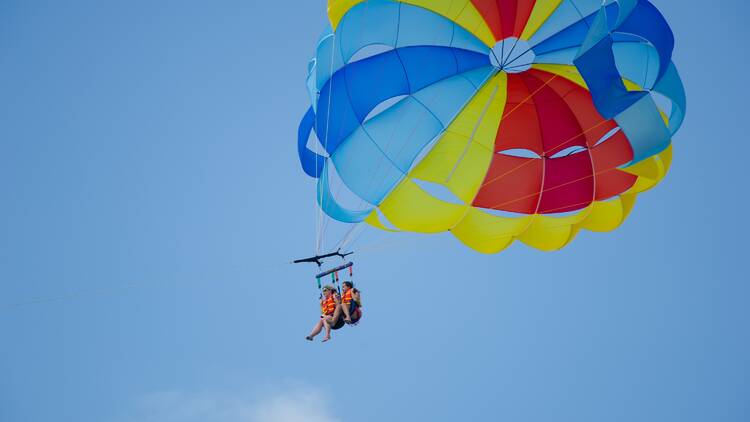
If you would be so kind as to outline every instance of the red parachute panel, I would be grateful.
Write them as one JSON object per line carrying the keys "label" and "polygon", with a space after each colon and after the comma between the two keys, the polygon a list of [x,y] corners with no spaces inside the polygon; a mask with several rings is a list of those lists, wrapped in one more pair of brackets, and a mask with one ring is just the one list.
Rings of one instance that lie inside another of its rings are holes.
{"label": "red parachute panel", "polygon": [[[618,126],[614,121],[605,119],[598,113],[587,90],[573,82],[551,73],[533,69],[527,72],[508,75],[507,101],[496,139],[494,156],[484,181],[472,205],[480,207],[527,214],[538,213],[546,214],[568,212],[584,208],[594,201],[607,199],[625,192],[635,183],[637,177],[617,169],[632,160],[633,152],[624,134],[619,132],[597,145],[602,138]],[[501,153],[512,148],[533,151],[539,158],[516,157]],[[568,156],[554,156],[573,146],[581,147],[585,151],[574,151]]]}
{"label": "red parachute panel", "polygon": [[473,5],[480,13],[495,37],[496,42],[497,41],[510,37],[520,37],[524,29],[537,0],[472,0]]}

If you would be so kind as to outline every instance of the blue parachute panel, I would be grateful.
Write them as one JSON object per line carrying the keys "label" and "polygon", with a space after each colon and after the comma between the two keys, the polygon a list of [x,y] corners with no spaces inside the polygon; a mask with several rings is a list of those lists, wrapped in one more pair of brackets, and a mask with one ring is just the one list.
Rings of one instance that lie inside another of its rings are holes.
{"label": "blue parachute panel", "polygon": [[632,11],[615,30],[621,32],[639,36],[654,46],[659,56],[659,68],[657,80],[662,77],[667,70],[671,61],[671,57],[674,46],[674,37],[666,21],[659,11],[649,2],[641,0],[632,10]]}
{"label": "blue parachute panel", "polygon": [[312,177],[319,177],[322,171],[323,166],[326,160],[326,157],[321,156],[307,148],[307,142],[314,126],[315,120],[315,115],[313,109],[310,108],[301,121],[298,130],[298,152],[301,165],[305,173]]}
{"label": "blue parachute panel", "polygon": [[[363,122],[365,118],[377,105],[390,98],[413,93],[419,88],[430,85],[457,74],[459,68],[471,70],[475,66],[485,66],[490,60],[485,56],[464,50],[459,54],[454,54],[453,50],[442,47],[421,46],[397,49],[351,63],[335,74],[320,92],[317,108],[316,133],[321,143],[330,154]],[[455,64],[460,58],[459,65]]]}
{"label": "blue parachute panel", "polygon": [[632,105],[647,93],[641,91],[631,92],[627,90],[617,69],[612,50],[612,41],[610,37],[606,37],[573,61],[586,82],[597,109],[602,116],[608,119],[612,118]]}
{"label": "blue parachute panel", "polygon": [[458,73],[455,56],[450,48],[445,48],[437,47],[429,49],[417,47],[408,47],[397,50],[398,54],[409,77],[410,92],[415,92],[436,81],[449,77]]}
{"label": "blue parachute panel", "polygon": [[[398,50],[393,50],[386,53],[371,57],[359,62],[354,63],[344,68],[350,101],[359,121],[363,122],[374,106],[390,98],[401,95],[405,95],[411,92],[409,79],[400,59]],[[436,80],[430,78],[430,82]],[[437,61],[436,66],[441,63]],[[421,72],[413,72],[418,74]]]}

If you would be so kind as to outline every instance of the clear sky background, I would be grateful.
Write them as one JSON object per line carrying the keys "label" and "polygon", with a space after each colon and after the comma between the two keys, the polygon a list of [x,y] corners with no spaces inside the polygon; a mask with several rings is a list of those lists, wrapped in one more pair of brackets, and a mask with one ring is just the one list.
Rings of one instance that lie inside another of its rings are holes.
{"label": "clear sky background", "polygon": [[318,316],[314,268],[283,264],[312,252],[314,233],[314,184],[298,167],[295,142],[297,123],[308,106],[304,82],[306,65],[325,22],[325,1],[1,1],[0,7],[0,421],[152,422],[515,421],[724,421],[750,421],[750,336],[748,312],[747,132],[748,2],[739,1],[653,0],[671,23],[677,41],[674,57],[688,92],[688,118],[675,139],[673,170],[659,187],[640,196],[633,214],[616,233],[583,233],[562,252],[543,253],[517,243],[497,256],[471,252],[451,236],[384,235],[368,230],[357,243],[356,280],[364,293],[365,317],[359,327],[338,331],[330,344],[308,343],[303,338]]}

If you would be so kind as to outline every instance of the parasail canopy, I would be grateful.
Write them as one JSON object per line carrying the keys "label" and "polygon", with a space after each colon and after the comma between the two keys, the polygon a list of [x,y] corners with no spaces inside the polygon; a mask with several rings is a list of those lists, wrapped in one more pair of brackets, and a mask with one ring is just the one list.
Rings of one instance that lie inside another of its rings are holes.
{"label": "parasail canopy", "polygon": [[[665,18],[646,0],[603,1],[599,0],[330,0],[327,8],[330,24],[321,36],[308,69],[307,86],[312,105],[300,123],[298,147],[302,169],[317,180],[317,203],[330,218],[347,223],[366,223],[382,229],[431,233],[448,231],[469,247],[484,253],[500,252],[516,239],[541,250],[556,250],[568,244],[581,229],[604,232],[618,228],[633,207],[637,195],[657,184],[665,175],[671,162],[671,138],[683,120],[686,102],[682,84],[671,57],[675,40]],[[334,179],[359,201],[354,208],[341,203],[341,189],[332,189]]]}

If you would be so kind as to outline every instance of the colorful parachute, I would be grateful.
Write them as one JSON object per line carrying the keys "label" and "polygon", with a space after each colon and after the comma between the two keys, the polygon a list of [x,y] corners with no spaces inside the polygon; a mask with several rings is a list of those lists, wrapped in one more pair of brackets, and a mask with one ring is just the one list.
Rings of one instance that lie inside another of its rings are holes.
{"label": "colorful parachute", "polygon": [[[686,102],[682,84],[671,58],[674,40],[666,20],[650,2],[643,0],[602,1],[598,0],[329,0],[330,25],[319,40],[316,55],[310,63],[307,84],[312,104],[299,127],[298,151],[304,172],[318,179],[317,195],[319,207],[331,218],[348,223],[365,222],[382,229],[430,233],[448,231],[474,250],[487,253],[500,252],[516,239],[541,250],[556,250],[569,243],[580,229],[611,231],[620,225],[633,207],[637,194],[651,188],[665,176],[671,161],[671,138],[683,120]],[[330,182],[335,178],[362,201],[358,208],[343,206]]]}

